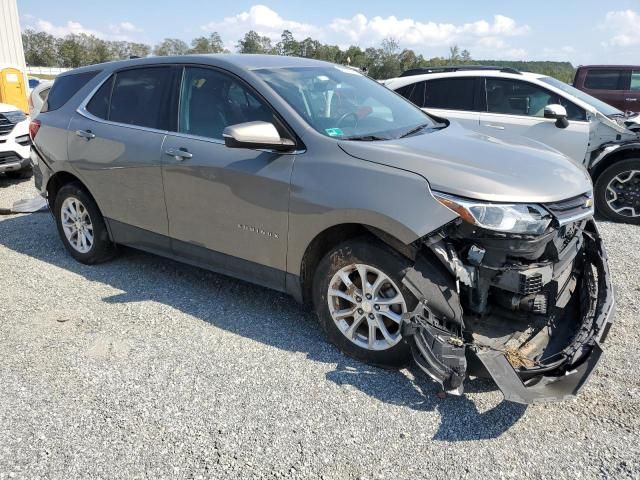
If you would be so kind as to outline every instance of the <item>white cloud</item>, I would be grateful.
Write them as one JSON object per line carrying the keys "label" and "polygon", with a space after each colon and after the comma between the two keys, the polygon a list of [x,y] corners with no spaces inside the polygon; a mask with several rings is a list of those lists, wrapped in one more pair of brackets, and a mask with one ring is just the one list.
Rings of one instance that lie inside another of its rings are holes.
{"label": "white cloud", "polygon": [[32,28],[38,31],[42,31],[58,37],[62,37],[71,34],[79,34],[83,33],[98,36],[104,36],[100,31],[87,28],[78,22],[70,20],[64,25],[56,25],[44,19],[36,18],[32,20],[30,25],[27,25],[27,28]]}
{"label": "white cloud", "polygon": [[504,39],[525,35],[530,32],[530,27],[503,15],[495,15],[491,21],[483,20],[462,24],[423,22],[410,18],[386,17],[376,16],[369,18],[360,12],[350,18],[335,18],[327,25],[316,25],[283,18],[279,13],[264,5],[254,5],[247,11],[225,18],[221,21],[212,21],[200,27],[206,31],[217,31],[225,40],[238,39],[249,30],[254,30],[261,35],[271,38],[274,42],[278,41],[283,30],[290,30],[296,38],[300,40],[310,36],[324,42],[344,46],[356,44],[364,48],[371,46],[378,46],[384,38],[392,37],[398,41],[402,47],[415,48],[419,53],[434,47],[445,47],[455,44],[468,49],[478,58],[484,55],[506,57],[517,57],[525,52],[510,47]]}
{"label": "white cloud", "polygon": [[142,30],[132,23],[127,21],[125,21],[117,24],[113,24],[109,25],[109,30],[116,35],[129,34],[133,33],[142,32]]}
{"label": "white cloud", "polygon": [[422,22],[409,18],[399,19],[395,16],[383,17],[378,16],[368,19],[364,14],[357,14],[350,19],[336,18],[329,24],[329,29],[336,33],[347,36],[353,43],[375,43],[386,37],[393,37],[404,45],[413,47],[428,46],[446,46],[456,43],[474,43],[482,38],[486,44],[493,41],[495,45],[504,37],[520,36],[528,33],[531,29],[526,25],[519,25],[514,19],[501,15],[495,15],[491,23],[485,20],[462,24]]}
{"label": "white cloud", "polygon": [[611,33],[611,36],[607,41],[603,42],[603,46],[620,47],[628,47],[636,45],[640,45],[640,14],[633,10],[628,9],[623,11],[611,11],[607,12],[604,22],[601,26],[601,28]]}
{"label": "white cloud", "polygon": [[71,20],[61,25],[56,25],[49,21],[30,15],[23,15],[22,18],[25,29],[31,29],[45,32],[57,37],[63,37],[70,34],[83,34],[92,35],[107,40],[131,40],[131,35],[143,31],[130,22],[124,21],[117,24],[113,24],[108,27],[109,32],[88,28],[78,22]]}
{"label": "white cloud", "polygon": [[268,7],[263,5],[254,5],[249,10],[230,17],[226,17],[220,22],[212,21],[202,26],[202,29],[209,32],[216,31],[220,33],[224,38],[232,39],[238,39],[248,31],[253,30],[263,36],[267,36],[273,40],[279,40],[283,30],[290,30],[295,37],[301,39],[311,36],[318,37],[321,33],[320,29],[313,25],[285,19],[276,12]]}

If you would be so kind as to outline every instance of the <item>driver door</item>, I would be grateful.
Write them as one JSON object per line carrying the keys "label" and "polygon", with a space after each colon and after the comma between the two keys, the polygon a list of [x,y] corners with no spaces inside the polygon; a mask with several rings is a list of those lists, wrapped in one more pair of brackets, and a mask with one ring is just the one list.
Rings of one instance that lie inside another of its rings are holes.
{"label": "driver door", "polygon": [[221,134],[226,126],[251,121],[276,121],[270,106],[238,79],[218,69],[195,66],[185,66],[181,84],[178,132],[167,135],[163,148],[163,175],[170,236],[173,250],[179,257],[206,264],[215,270],[277,289],[284,289],[288,224],[289,183],[295,155],[239,148],[226,148]]}
{"label": "driver door", "polygon": [[[487,111],[480,114],[480,129],[482,133],[507,141],[516,134],[543,143],[563,153],[583,165],[588,146],[589,138],[589,123],[586,119],[586,112],[564,98],[537,85],[528,82],[506,78],[497,78],[487,77],[486,83]],[[555,103],[563,105],[567,109],[569,126],[565,129],[556,127],[555,120],[544,118],[544,106]]]}

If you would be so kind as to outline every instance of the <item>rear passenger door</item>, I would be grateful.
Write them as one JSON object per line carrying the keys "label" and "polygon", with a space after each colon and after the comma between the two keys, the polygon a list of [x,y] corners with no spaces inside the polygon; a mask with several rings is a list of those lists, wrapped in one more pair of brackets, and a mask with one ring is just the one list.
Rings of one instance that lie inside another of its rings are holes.
{"label": "rear passenger door", "polygon": [[[589,124],[584,110],[560,96],[538,85],[529,82],[508,78],[486,77],[486,99],[487,111],[480,114],[480,128],[483,133],[507,141],[515,136],[523,136],[550,146],[580,163],[584,163],[589,140]],[[555,120],[544,118],[544,108],[551,104],[561,104],[567,109],[569,124],[568,128],[558,128],[555,124]]]}
{"label": "rear passenger door", "polygon": [[[288,228],[288,208],[290,180],[295,154],[283,154],[270,151],[225,147],[222,133],[226,126],[253,121],[273,122],[277,129],[283,128],[270,106],[252,89],[237,77],[219,69],[201,66],[185,66],[180,91],[180,106],[177,132],[168,135],[163,147],[163,167],[170,235],[175,254],[188,260],[207,265],[216,270],[274,288],[283,289]],[[285,131],[280,135],[290,137]]]}
{"label": "rear passenger door", "polygon": [[479,111],[482,106],[478,103],[482,100],[478,94],[476,77],[461,77],[457,78],[444,78],[421,81],[404,88],[403,92],[398,92],[429,113],[449,119],[455,120],[467,128],[477,131],[479,126]]}
{"label": "rear passenger door", "polygon": [[[117,71],[105,80],[92,97],[80,107],[71,120],[68,136],[69,159],[96,198],[104,216],[108,218],[116,241],[128,244],[133,244],[155,238],[164,248],[168,248],[168,226],[161,169],[162,145],[175,108],[176,99],[172,97],[172,83],[176,69],[170,66],[154,66]],[[148,236],[144,232],[152,232],[164,237]]]}

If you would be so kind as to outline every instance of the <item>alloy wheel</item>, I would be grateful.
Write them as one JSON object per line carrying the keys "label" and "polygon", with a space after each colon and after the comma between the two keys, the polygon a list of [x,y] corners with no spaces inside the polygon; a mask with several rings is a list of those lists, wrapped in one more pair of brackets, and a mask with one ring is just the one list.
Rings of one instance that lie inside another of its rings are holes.
{"label": "alloy wheel", "polygon": [[397,285],[385,273],[374,267],[363,264],[351,264],[340,269],[332,278],[329,284],[327,297],[330,315],[341,332],[352,342],[364,349],[377,351],[389,349],[401,341],[401,330],[402,316],[407,310],[406,302]]}
{"label": "alloy wheel", "polygon": [[605,199],[610,209],[620,215],[633,218],[640,216],[640,171],[636,170],[632,170],[619,173],[608,183],[605,194]]}
{"label": "alloy wheel", "polygon": [[94,236],[93,225],[89,213],[83,203],[75,197],[69,197],[64,200],[61,209],[61,224],[66,238],[73,249],[80,253],[86,253],[90,251],[94,243]]}

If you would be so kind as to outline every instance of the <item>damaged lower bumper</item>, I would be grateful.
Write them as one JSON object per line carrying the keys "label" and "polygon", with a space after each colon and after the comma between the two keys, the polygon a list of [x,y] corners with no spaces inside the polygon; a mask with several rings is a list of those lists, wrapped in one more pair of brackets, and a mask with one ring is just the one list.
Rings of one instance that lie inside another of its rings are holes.
{"label": "damaged lower bumper", "polygon": [[[601,345],[605,340],[614,318],[614,297],[606,253],[594,222],[590,220],[583,229],[580,251],[576,252],[573,266],[568,267],[576,278],[571,297],[563,311],[562,321],[552,318],[516,350],[487,346],[474,335],[473,326],[448,314],[438,305],[431,306],[428,295],[419,295],[425,290],[421,285],[425,277],[419,264],[402,282],[421,299],[417,308],[404,317],[403,336],[410,344],[416,364],[450,393],[461,394],[466,375],[491,376],[507,400],[524,404],[560,401],[575,395],[588,381],[603,353]],[[534,350],[534,344],[544,337],[545,345]],[[572,325],[568,331],[566,324]]]}

